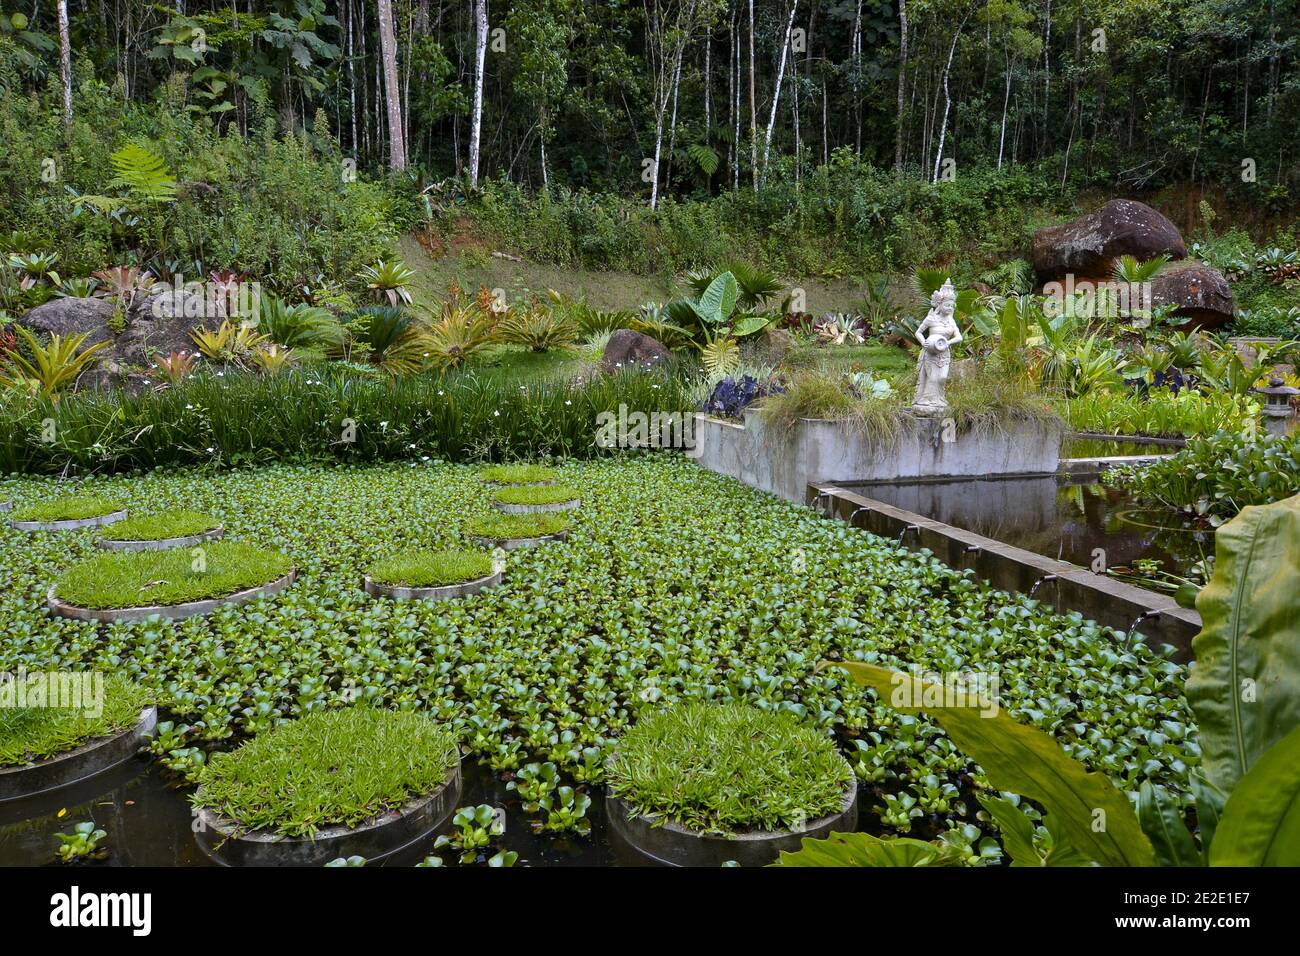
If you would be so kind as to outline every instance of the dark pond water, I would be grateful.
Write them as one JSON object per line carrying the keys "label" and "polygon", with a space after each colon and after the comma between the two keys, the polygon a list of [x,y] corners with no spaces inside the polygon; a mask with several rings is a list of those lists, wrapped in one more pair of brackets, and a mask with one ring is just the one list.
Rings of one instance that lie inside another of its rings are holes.
{"label": "dark pond water", "polygon": [[1141,440],[1121,441],[1094,439],[1071,436],[1063,441],[1060,453],[1061,459],[1078,458],[1094,458],[1137,455],[1164,455],[1176,453],[1180,450],[1179,446]]}
{"label": "dark pond water", "polygon": [[1034,552],[1090,568],[1097,549],[1102,549],[1108,569],[1132,568],[1138,560],[1153,560],[1162,570],[1182,577],[1213,550],[1213,530],[1190,523],[1173,512],[1144,508],[1124,491],[1101,485],[1096,479],[1050,476],[859,485],[854,489],[869,497]]}
{"label": "dark pond water", "polygon": [[[195,841],[191,828],[192,818],[185,791],[169,786],[155,766],[141,759],[50,797],[0,803],[0,866],[39,866],[56,864],[57,832],[70,833],[77,822],[92,820],[109,834],[101,844],[111,851],[107,859],[87,866],[214,866]],[[495,847],[519,853],[518,865],[544,866],[643,865],[636,852],[608,836],[601,788],[594,788],[588,816],[593,825],[589,836],[534,834],[515,794],[489,769],[467,760],[463,765],[464,785],[460,806],[486,804],[507,808],[506,832],[495,840]],[[408,866],[435,852],[433,834],[416,846],[386,860],[383,865]],[[437,851],[446,865],[455,865],[457,850]]]}

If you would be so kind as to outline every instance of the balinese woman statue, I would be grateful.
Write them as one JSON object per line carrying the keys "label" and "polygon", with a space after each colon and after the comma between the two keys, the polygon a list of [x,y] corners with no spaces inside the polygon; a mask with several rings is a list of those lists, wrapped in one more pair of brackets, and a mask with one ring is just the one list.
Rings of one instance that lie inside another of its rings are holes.
{"label": "balinese woman statue", "polygon": [[947,407],[945,389],[952,363],[951,348],[963,339],[954,317],[956,294],[950,280],[946,280],[942,287],[935,291],[931,298],[931,307],[925,319],[918,327],[916,336],[922,347],[918,362],[918,378],[912,410],[920,415],[934,415],[942,413]]}

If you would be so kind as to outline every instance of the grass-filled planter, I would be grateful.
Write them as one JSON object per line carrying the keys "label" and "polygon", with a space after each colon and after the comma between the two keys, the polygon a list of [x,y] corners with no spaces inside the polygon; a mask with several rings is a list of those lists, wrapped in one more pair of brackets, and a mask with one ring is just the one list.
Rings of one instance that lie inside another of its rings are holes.
{"label": "grass-filled planter", "polygon": [[69,568],[50,589],[46,598],[52,614],[87,621],[135,621],[154,615],[175,619],[209,613],[224,604],[239,604],[278,593],[294,581],[295,573],[291,560],[281,553],[238,541],[220,541],[204,546],[200,557],[187,550],[109,552]]}
{"label": "grass-filled planter", "polygon": [[528,464],[493,465],[482,469],[479,474],[480,479],[490,487],[498,487],[540,485],[552,485],[558,478],[559,473],[556,469],[544,466]]}
{"label": "grass-filled planter", "polygon": [[477,544],[486,547],[499,547],[505,550],[533,546],[552,541],[563,541],[567,536],[572,523],[567,516],[556,514],[492,514],[475,517],[467,523],[466,530]]}
{"label": "grass-filled planter", "polygon": [[674,866],[717,866],[731,859],[744,865],[764,865],[775,860],[781,850],[799,850],[802,839],[856,828],[858,788],[853,770],[828,737],[787,715],[736,704],[694,704],[669,708],[647,716],[624,735],[609,762],[607,811],[611,829],[647,859]]}
{"label": "grass-filled planter", "polygon": [[569,510],[578,508],[580,504],[579,492],[572,487],[560,485],[521,485],[496,489],[492,506],[503,512],[510,514],[523,514]]}
{"label": "grass-filled planter", "polygon": [[432,551],[410,550],[388,557],[372,565],[364,579],[364,588],[370,595],[413,600],[440,600],[464,597],[500,583],[504,569],[495,567],[491,553],[468,551]]}
{"label": "grass-filled planter", "polygon": [[[98,678],[94,672],[25,675],[21,689],[17,680],[6,685],[0,695],[0,803],[64,789],[101,774],[131,759],[154,732],[158,714],[146,691],[125,679],[110,677],[101,680],[102,697],[97,699],[82,682],[83,677]],[[58,682],[66,695],[74,683],[82,687],[81,706],[51,706],[51,682]],[[37,707],[35,695],[43,690],[45,695]]]}
{"label": "grass-filled planter", "polygon": [[379,861],[428,836],[452,815],[460,798],[461,782],[458,744],[453,732],[422,713],[355,706],[339,710],[318,711],[259,735],[231,752],[213,756],[201,773],[193,800],[199,823],[195,838],[216,861],[230,865],[318,866],[339,857],[360,856],[371,862]]}
{"label": "grass-filled planter", "polygon": [[224,528],[216,518],[196,511],[175,511],[164,513],[130,517],[109,527],[95,542],[96,546],[105,550],[140,551],[191,547],[223,536]]}
{"label": "grass-filled planter", "polygon": [[94,495],[64,497],[28,505],[13,511],[10,520],[10,526],[17,530],[30,531],[64,531],[109,525],[127,518],[128,513],[124,504],[117,500]]}

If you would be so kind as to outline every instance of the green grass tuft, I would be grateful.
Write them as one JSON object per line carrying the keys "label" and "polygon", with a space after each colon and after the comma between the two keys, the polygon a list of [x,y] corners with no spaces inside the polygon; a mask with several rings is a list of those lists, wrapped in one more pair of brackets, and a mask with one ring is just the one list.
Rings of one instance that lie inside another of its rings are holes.
{"label": "green grass tuft", "polygon": [[200,789],[192,802],[233,820],[245,830],[273,830],[291,837],[311,836],[318,829],[336,825],[355,827],[383,812],[400,808],[411,799],[427,796],[441,787],[459,758],[455,735],[426,715],[410,711],[388,711],[356,706],[332,711],[318,711],[259,735],[232,752],[215,755],[199,776]]}
{"label": "green grass tuft", "polygon": [[526,486],[508,487],[497,489],[494,497],[497,502],[504,504],[529,505],[548,505],[571,501],[579,497],[578,490],[569,486],[559,485]]}
{"label": "green grass tuft", "polygon": [[558,471],[553,468],[532,464],[512,464],[486,467],[480,471],[480,478],[485,482],[494,482],[504,484],[524,484],[551,481],[558,477]]}
{"label": "green grass tuft", "polygon": [[34,503],[15,510],[11,516],[11,520],[49,522],[71,520],[82,520],[103,516],[123,509],[126,505],[119,500],[97,495],[73,495]]}
{"label": "green grass tuft", "polygon": [[245,589],[271,583],[292,569],[292,560],[279,552],[260,548],[242,541],[219,541],[202,545],[204,570],[195,570],[196,560],[189,549],[141,552],[115,552],[104,554],[69,568],[55,583],[55,596],[76,606],[95,609],[110,609],[157,605],[173,605],[201,599],[224,597]]}
{"label": "green grass tuft", "polygon": [[468,534],[491,539],[530,538],[552,535],[569,530],[571,522],[567,515],[551,513],[540,513],[536,514],[512,514],[480,515],[470,520],[465,527]]}
{"label": "green grass tuft", "polygon": [[661,815],[694,831],[723,832],[786,829],[839,811],[855,774],[827,736],[798,722],[792,715],[775,713],[737,704],[692,703],[657,711],[639,722],[621,738],[609,774],[610,792],[628,802],[637,813]]}
{"label": "green grass tuft", "polygon": [[[0,706],[0,766],[20,766],[31,762],[44,760],[75,749],[89,742],[114,735],[136,725],[142,710],[152,702],[149,692],[122,677],[108,675],[104,677],[102,701],[87,700],[83,707],[24,707],[8,706],[9,694],[17,695],[17,685],[10,685],[4,689],[6,706]],[[26,678],[30,694],[37,689],[37,682],[45,679],[43,675],[28,674]],[[60,671],[60,675],[67,676],[78,672]]]}
{"label": "green grass tuft", "polygon": [[217,528],[221,523],[213,516],[194,511],[180,510],[147,515],[133,516],[106,527],[101,535],[105,540],[122,541],[153,541],[197,535]]}
{"label": "green grass tuft", "polygon": [[462,583],[479,579],[492,573],[493,561],[491,553],[460,551],[431,551],[409,550],[378,561],[367,571],[372,580],[380,584],[407,587],[436,587]]}

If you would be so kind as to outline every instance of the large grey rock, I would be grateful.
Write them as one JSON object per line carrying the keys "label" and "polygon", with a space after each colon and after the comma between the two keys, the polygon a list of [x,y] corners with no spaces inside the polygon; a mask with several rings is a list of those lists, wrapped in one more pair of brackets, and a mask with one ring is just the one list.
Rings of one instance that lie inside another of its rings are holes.
{"label": "large grey rock", "polygon": [[54,334],[65,336],[73,334],[88,333],[85,345],[89,345],[109,339],[113,336],[108,324],[116,311],[113,303],[104,299],[92,298],[67,297],[53,299],[32,309],[16,320],[19,325],[25,327],[42,338]]}
{"label": "large grey rock", "polygon": [[601,366],[605,372],[615,372],[622,368],[634,366],[651,366],[665,361],[671,358],[672,352],[653,337],[627,329],[618,329],[611,335],[602,357]]}
{"label": "large grey rock", "polygon": [[1152,306],[1173,305],[1177,315],[1189,317],[1192,327],[1204,329],[1216,329],[1232,321],[1234,314],[1234,301],[1227,279],[1217,270],[1201,263],[1189,263],[1169,268],[1151,280]]}
{"label": "large grey rock", "polygon": [[1034,237],[1032,259],[1040,283],[1063,280],[1068,273],[1077,279],[1108,279],[1116,260],[1122,255],[1132,255],[1142,262],[1163,254],[1175,260],[1186,258],[1187,248],[1178,230],[1171,221],[1154,209],[1140,202],[1120,199],[1110,201],[1096,211],[1060,225],[1039,230]]}
{"label": "large grey rock", "polygon": [[195,345],[190,334],[197,326],[215,330],[226,316],[224,305],[217,299],[207,299],[182,289],[153,296],[133,307],[125,330],[118,336],[115,352],[119,363],[142,365],[151,363],[155,355],[165,355],[178,351],[195,351]]}

